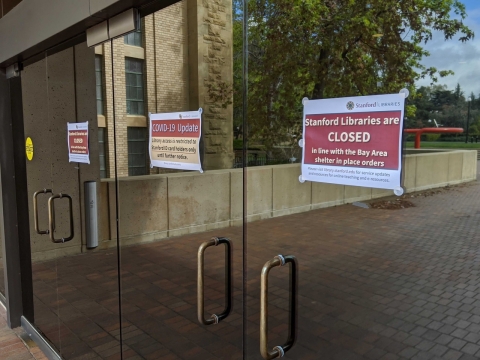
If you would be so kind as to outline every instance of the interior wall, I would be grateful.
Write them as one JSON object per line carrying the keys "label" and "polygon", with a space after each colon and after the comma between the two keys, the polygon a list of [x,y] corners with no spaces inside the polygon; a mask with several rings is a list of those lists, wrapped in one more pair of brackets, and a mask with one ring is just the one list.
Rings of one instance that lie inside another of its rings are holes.
{"label": "interior wall", "polygon": [[[83,181],[99,181],[98,139],[96,113],[94,49],[87,49],[86,44],[81,44],[48,57],[38,62],[26,67],[22,73],[22,86],[24,106],[25,137],[29,137],[33,140],[34,156],[32,161],[27,161],[28,195],[32,200],[34,192],[47,188],[52,189],[54,193],[69,194],[73,199],[74,239],[64,244],[52,243],[48,235],[40,235],[35,232],[34,225],[33,201],[29,208],[32,255],[41,251],[44,256],[33,256],[33,260],[40,260],[45,257],[66,255],[80,253],[86,240],[84,224]],[[70,163],[68,159],[67,134],[67,123],[89,121],[89,132],[90,164]],[[56,238],[68,237],[70,220],[67,199],[55,200],[55,220]],[[40,230],[48,229],[48,215],[47,200],[50,195],[40,195],[38,205]]]}

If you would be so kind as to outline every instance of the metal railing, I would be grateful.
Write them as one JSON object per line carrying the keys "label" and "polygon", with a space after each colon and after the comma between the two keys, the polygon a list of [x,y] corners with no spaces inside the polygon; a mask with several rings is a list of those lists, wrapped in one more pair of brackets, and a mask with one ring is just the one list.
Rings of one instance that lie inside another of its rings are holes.
{"label": "metal railing", "polygon": [[[284,158],[280,158],[268,156],[268,154],[256,153],[251,153],[247,155],[247,164],[246,162],[247,167],[260,166],[273,165],[286,164],[291,163],[290,159]],[[234,168],[243,168],[243,156],[236,153],[235,157]]]}

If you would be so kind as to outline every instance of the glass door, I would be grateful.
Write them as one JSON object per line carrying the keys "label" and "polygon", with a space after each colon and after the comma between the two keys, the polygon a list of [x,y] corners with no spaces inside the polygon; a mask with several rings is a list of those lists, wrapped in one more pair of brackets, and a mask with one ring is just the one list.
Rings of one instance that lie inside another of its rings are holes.
{"label": "glass door", "polygon": [[[22,84],[26,143],[34,154],[26,159],[29,195],[32,200],[29,208],[32,255],[34,312],[26,318],[64,359],[86,358],[207,359],[239,359],[243,357],[243,240],[243,170],[234,156],[232,91],[222,92],[222,87],[232,86],[232,47],[218,47],[217,42],[206,33],[203,12],[184,1],[142,18],[140,30],[90,49],[85,43],[60,51],[52,49],[38,62],[26,66],[22,72]],[[154,149],[170,162],[170,167],[150,166],[151,114],[174,121],[167,134],[162,134],[157,125],[156,140],[170,145]],[[229,5],[212,17],[228,26],[222,36],[227,39],[232,30],[229,21],[232,10]],[[191,161],[201,168],[188,171]]]}
{"label": "glass door", "polygon": [[[5,296],[5,279],[4,274],[5,276],[4,269],[3,249],[4,248],[3,244],[4,238],[0,237],[1,250],[0,257],[0,296],[4,298]],[[1,192],[0,193],[0,203],[4,204],[3,203]],[[3,219],[3,213],[0,213],[0,216],[1,214]],[[3,231],[1,228],[0,230]]]}
{"label": "glass door", "polygon": [[[98,120],[95,96],[95,53],[83,43],[65,50],[46,52],[42,60],[25,67],[21,74],[23,96],[25,139],[30,151],[26,159],[28,191],[31,202],[29,206],[34,312],[26,318],[64,359],[83,358],[105,358],[120,353],[119,325],[117,242],[110,239],[107,223],[110,211],[109,207],[115,204],[115,198],[107,203],[107,189],[100,177],[98,130]],[[90,163],[81,163],[69,155],[86,154]],[[80,124],[89,122],[85,128]]]}
{"label": "glass door", "polygon": [[[434,2],[417,8],[402,1],[345,2],[239,1],[182,1],[142,17],[139,30],[90,49],[83,43],[61,51],[52,50],[22,71],[25,141],[31,153],[27,161],[34,312],[27,319],[65,359],[93,358],[198,359],[336,359],[459,358],[478,355],[476,264],[478,251],[475,234],[478,104],[474,82],[473,36],[475,6]],[[465,51],[464,58],[447,65],[448,54]],[[437,76],[438,86],[423,79]]]}
{"label": "glass door", "polygon": [[[477,210],[477,133],[478,85],[474,80],[476,56],[467,55],[479,46],[472,33],[478,26],[478,5],[472,1],[422,4],[406,1],[246,1],[248,13],[242,13],[249,32],[243,45],[248,57],[248,92],[246,194],[247,201],[246,310],[246,359],[271,359],[283,356],[289,359],[437,359],[478,357],[478,332],[474,321],[477,308],[472,297],[478,296],[478,288],[471,280],[479,245],[470,234],[477,226],[468,220]],[[393,185],[395,175],[402,184]],[[405,114],[403,127],[399,120]]]}
{"label": "glass door", "polygon": [[[116,200],[118,208],[118,224],[111,220],[111,231],[118,239],[120,246],[122,349],[124,358],[131,356],[156,359],[241,359],[243,355],[243,293],[242,289],[243,213],[243,169],[234,169],[231,91],[224,100],[216,98],[208,90],[231,83],[232,65],[232,47],[218,46],[214,36],[209,35],[205,18],[207,5],[181,1],[142,18],[139,30],[105,44],[96,50],[105,58],[106,98],[114,101],[107,105],[106,118],[107,143],[116,160],[116,181],[108,183],[109,197]],[[231,5],[227,4],[212,17],[226,25],[217,36],[227,39],[232,32],[230,21]]]}

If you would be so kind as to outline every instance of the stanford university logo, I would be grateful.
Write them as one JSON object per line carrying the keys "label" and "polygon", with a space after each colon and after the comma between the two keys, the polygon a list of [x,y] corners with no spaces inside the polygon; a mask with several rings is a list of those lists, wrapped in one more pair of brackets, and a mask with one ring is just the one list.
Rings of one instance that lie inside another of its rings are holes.
{"label": "stanford university logo", "polygon": [[353,110],[355,106],[354,102],[350,101],[348,103],[347,101],[346,108],[349,110]]}

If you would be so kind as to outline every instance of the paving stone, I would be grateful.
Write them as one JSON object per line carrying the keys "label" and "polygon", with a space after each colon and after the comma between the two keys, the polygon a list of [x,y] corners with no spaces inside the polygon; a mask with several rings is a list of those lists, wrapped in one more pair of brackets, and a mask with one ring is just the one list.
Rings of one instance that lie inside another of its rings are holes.
{"label": "paving stone", "polygon": [[32,341],[28,341],[28,346],[22,339],[23,336],[26,340],[28,337],[21,328],[15,329],[13,330],[8,327],[7,322],[7,314],[4,306],[0,303],[0,358],[3,360],[28,360],[32,359],[37,360],[47,360],[47,358],[37,346]]}
{"label": "paving stone", "polygon": [[480,346],[471,343],[467,343],[461,350],[463,352],[467,354],[473,355],[477,353],[480,349]]}
{"label": "paving stone", "polygon": [[428,351],[433,348],[436,344],[434,342],[426,340],[422,340],[420,343],[415,346],[418,349],[424,351]]}
{"label": "paving stone", "polygon": [[447,360],[457,360],[461,358],[463,354],[463,353],[460,352],[455,350],[449,350],[444,354],[442,355],[442,359]]}
{"label": "paving stone", "polygon": [[480,335],[475,333],[468,333],[463,339],[469,342],[476,343],[478,343],[480,340]]}
{"label": "paving stone", "polygon": [[448,351],[448,348],[445,346],[438,344],[437,344],[429,350],[429,354],[430,353],[436,356],[441,357]]}
{"label": "paving stone", "polygon": [[457,350],[459,350],[465,346],[467,342],[463,340],[458,339],[454,339],[447,345],[451,348]]}

